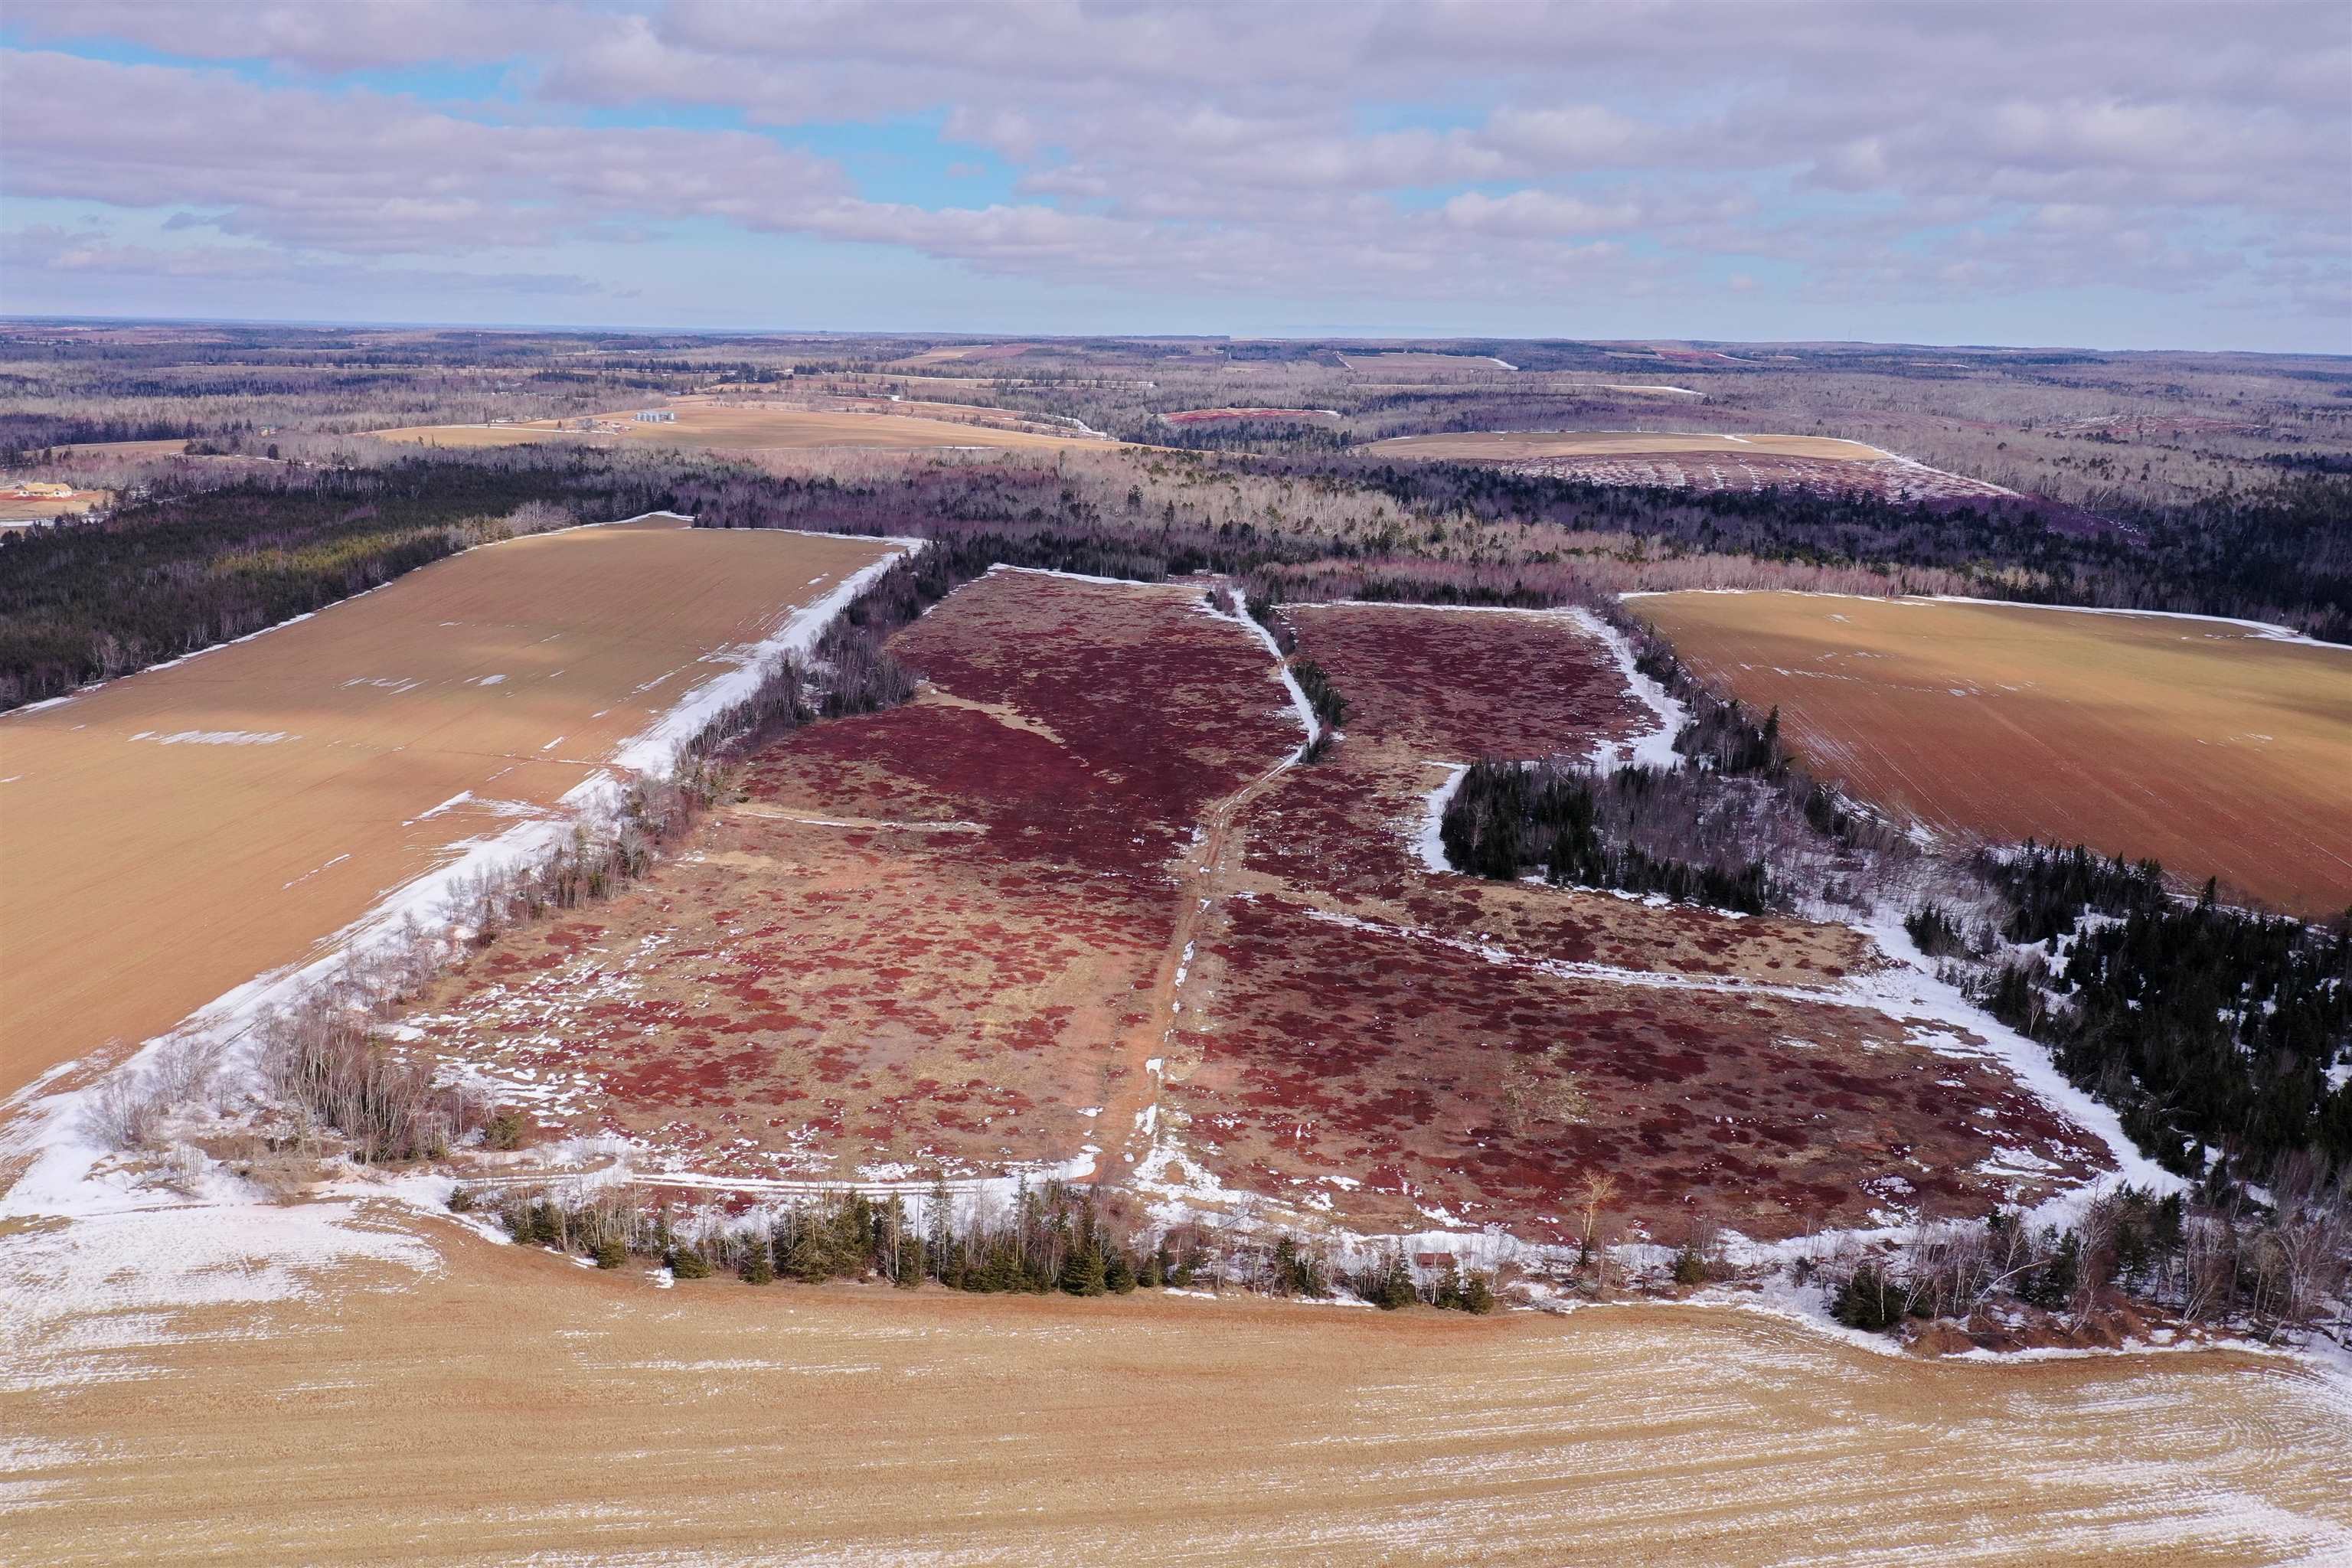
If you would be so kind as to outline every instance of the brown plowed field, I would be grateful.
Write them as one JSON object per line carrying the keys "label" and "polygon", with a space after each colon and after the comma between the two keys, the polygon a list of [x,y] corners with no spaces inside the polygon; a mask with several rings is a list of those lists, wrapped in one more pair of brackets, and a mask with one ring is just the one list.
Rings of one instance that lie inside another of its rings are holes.
{"label": "brown plowed field", "polygon": [[1842,1568],[1958,1560],[2001,1568],[2088,1561],[2157,1565],[2339,1562],[2352,1533],[2340,1397],[2281,1361],[2217,1353],[1987,1366],[1883,1356],[1745,1314],[1647,1308],[1484,1319],[1150,1295],[1085,1301],[708,1281],[658,1292],[630,1274],[585,1273],[546,1253],[486,1245],[446,1224],[427,1226],[430,1273],[358,1264],[310,1279],[310,1299],[260,1305],[52,1310],[49,1277],[20,1295],[0,1409],[0,1531],[18,1564],[669,1563],[1105,1564],[1818,1563]]}
{"label": "brown plowed field", "polygon": [[1195,825],[1211,805],[1276,764],[1300,738],[1265,647],[1243,627],[1203,613],[1196,588],[1093,583],[1001,572],[962,588],[897,637],[892,649],[927,679],[918,701],[883,713],[812,726],[768,751],[748,775],[743,801],[719,814],[655,885],[511,939],[443,983],[411,1017],[435,1051],[483,1067],[509,1098],[536,1103],[551,1127],[626,1130],[730,1175],[843,1177],[893,1164],[957,1173],[1075,1156],[1121,1102],[1141,1097],[1140,1068],[1162,1012],[1152,994],[1187,902],[1179,889]]}
{"label": "brown plowed field", "polygon": [[657,520],[514,540],[440,562],[290,625],[0,722],[0,1094],[109,1040],[147,1038],[258,973],[300,960],[394,887],[446,861],[454,845],[546,812],[692,687],[726,668],[709,656],[767,635],[786,615],[888,552],[880,542],[787,534],[698,531]]}
{"label": "brown plowed field", "polygon": [[2032,607],[1759,594],[1672,594],[1633,599],[1629,605],[1667,636],[1696,671],[1756,706],[1780,705],[1786,732],[1812,765],[1861,796],[1945,832],[2005,841],[2084,842],[2104,852],[2157,858],[2191,881],[2210,877],[2282,909],[2314,916],[2344,910],[2352,894],[2352,650],[2275,640],[2235,626],[2177,617],[2072,614]]}
{"label": "brown plowed field", "polygon": [[[1000,410],[973,407],[967,419],[878,411],[828,411],[687,398],[664,405],[678,416],[672,422],[636,423],[629,410],[594,416],[621,427],[587,432],[562,430],[556,419],[502,426],[408,426],[371,432],[379,439],[470,448],[558,440],[752,450],[844,447],[908,450],[982,447],[1050,449],[1076,446],[1108,448],[1108,441],[1023,427]],[[950,411],[951,405],[923,405],[935,416]]]}
{"label": "brown plowed field", "polygon": [[103,508],[113,500],[111,492],[101,490],[82,490],[68,498],[0,496],[0,526],[45,523],[62,516]]}
{"label": "brown plowed field", "polygon": [[[1494,1224],[1527,1239],[1569,1240],[1574,1194],[1588,1173],[1619,1182],[1610,1226],[1673,1242],[1696,1216],[1764,1238],[1914,1211],[1952,1215],[2037,1197],[2105,1167],[2098,1142],[2019,1089],[2007,1069],[1957,1037],[1921,1032],[1833,996],[1839,982],[1880,963],[1853,931],[1788,920],[1753,919],[1424,870],[1413,847],[1442,761],[1580,755],[1654,722],[1628,696],[1607,650],[1564,616],[1367,606],[1290,606],[1304,654],[1323,666],[1351,703],[1345,741],[1320,763],[1286,773],[1242,818],[1243,861],[1202,936],[1167,1064],[1162,1098],[1187,1155],[1226,1186],[1275,1194],[1372,1232]],[[1506,1086],[1533,1098],[1571,1079],[1587,1103],[1579,1121],[1511,1110]]]}

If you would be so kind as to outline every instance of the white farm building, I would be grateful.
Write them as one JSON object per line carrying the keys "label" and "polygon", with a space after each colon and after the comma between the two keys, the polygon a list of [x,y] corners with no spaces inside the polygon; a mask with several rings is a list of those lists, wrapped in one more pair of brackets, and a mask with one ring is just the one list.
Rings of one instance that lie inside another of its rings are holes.
{"label": "white farm building", "polygon": [[676,421],[677,416],[673,410],[646,410],[638,412],[633,416],[637,423],[672,423]]}

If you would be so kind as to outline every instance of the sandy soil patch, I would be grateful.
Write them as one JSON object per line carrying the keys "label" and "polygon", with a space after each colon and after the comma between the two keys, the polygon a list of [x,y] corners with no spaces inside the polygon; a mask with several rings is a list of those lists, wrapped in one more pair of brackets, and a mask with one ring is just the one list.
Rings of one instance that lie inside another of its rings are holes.
{"label": "sandy soil patch", "polygon": [[2315,917],[2344,910],[2352,891],[2352,650],[2272,639],[2242,626],[2177,617],[2072,614],[2039,608],[1761,593],[1644,595],[1630,606],[1668,636],[1693,668],[1756,705],[1780,705],[1786,732],[1812,765],[1858,795],[1946,832],[2011,841],[2084,842],[2105,852],[2154,858],[2193,881],[2210,876],[2281,908]]}
{"label": "sandy soil patch", "polygon": [[303,1300],[178,1309],[77,1307],[20,1292],[0,1406],[0,1508],[13,1561],[30,1563],[656,1562],[868,1563],[1607,1563],[1879,1564],[1950,1557],[2019,1568],[2073,1559],[2222,1564],[2334,1560],[2352,1545],[2340,1395],[2283,1363],[2221,1354],[1981,1366],[1885,1356],[1742,1314],[1650,1309],[1487,1319],[1147,1296],[1087,1302],[708,1281],[660,1292],[636,1275],[585,1272],[551,1255],[490,1244],[429,1224],[430,1271],[357,1267]]}
{"label": "sandy soil patch", "polygon": [[730,668],[729,649],[768,635],[786,616],[887,552],[881,542],[751,531],[694,531],[659,520],[527,538],[463,553],[276,630],[0,721],[0,945],[7,959],[0,1002],[0,1093],[112,1038],[145,1039],[257,974],[299,960],[396,887],[447,860],[459,844],[541,816],[694,687]]}

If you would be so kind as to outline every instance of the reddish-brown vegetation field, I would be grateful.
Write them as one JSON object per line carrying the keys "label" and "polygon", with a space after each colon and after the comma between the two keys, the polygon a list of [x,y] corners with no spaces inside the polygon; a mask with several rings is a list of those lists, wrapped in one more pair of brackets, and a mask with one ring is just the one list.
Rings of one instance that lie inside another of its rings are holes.
{"label": "reddish-brown vegetation field", "polygon": [[1576,614],[1297,605],[1287,618],[1351,703],[1344,738],[1315,762],[1285,765],[1301,734],[1265,643],[1183,585],[1115,584],[1003,571],[955,593],[892,644],[926,683],[908,706],[795,731],[755,759],[740,791],[653,884],[581,916],[509,936],[447,981],[410,1020],[428,1041],[563,1131],[619,1131],[650,1142],[660,1162],[730,1180],[961,1176],[1071,1163],[1164,1199],[1253,1191],[1297,1215],[1375,1232],[1494,1225],[1527,1239],[1566,1240],[1586,1177],[1613,1178],[1612,1232],[1675,1240],[1694,1216],[1766,1237],[2038,1196],[2099,1166],[2099,1143],[2032,1096],[1966,1031],[1897,1017],[1849,986],[1885,963],[1853,930],[1465,877],[1426,865],[1423,828],[1446,765],[1480,756],[1582,756],[1654,728],[1608,648]]}
{"label": "reddish-brown vegetation field", "polygon": [[[1243,865],[1203,936],[1165,1073],[1164,1101],[1186,1157],[1223,1185],[1276,1194],[1372,1231],[1494,1223],[1527,1238],[1565,1239],[1578,1187],[1592,1173],[1619,1183],[1615,1216],[1666,1240],[1692,1215],[1769,1237],[1917,1209],[1967,1213],[2096,1169],[2096,1142],[2019,1089],[2004,1068],[1954,1034],[1913,1030],[1843,994],[1840,983],[1881,963],[1850,929],[1755,918],[1429,871],[1416,845],[1444,761],[1580,755],[1655,722],[1629,695],[1606,649],[1569,615],[1349,605],[1290,607],[1302,646],[1350,700],[1346,739],[1319,763],[1288,773],[1244,817]],[[1583,1102],[1573,1121],[1544,1114],[1564,1089]]]}
{"label": "reddish-brown vegetation field", "polygon": [[1078,1156],[1104,1107],[1139,1089],[1140,1054],[1122,1047],[1153,1016],[1150,998],[1180,910],[1177,871],[1202,811],[1280,760],[1299,736],[1264,647],[1244,627],[1205,613],[1194,591],[1000,572],[960,590],[892,644],[928,683],[911,705],[802,730],[757,762],[743,791],[654,888],[506,942],[447,982],[415,1020],[444,1053],[483,1064],[507,1093],[537,1100],[551,1125],[635,1132],[739,1174],[839,1176],[892,1164],[954,1173]]}

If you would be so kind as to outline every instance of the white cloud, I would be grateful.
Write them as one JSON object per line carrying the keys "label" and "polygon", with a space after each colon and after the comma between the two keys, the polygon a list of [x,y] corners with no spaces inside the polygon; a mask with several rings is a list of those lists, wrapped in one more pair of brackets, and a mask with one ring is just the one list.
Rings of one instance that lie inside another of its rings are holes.
{"label": "white cloud", "polygon": [[[190,208],[228,238],[317,257],[526,252],[590,237],[665,243],[664,226],[695,219],[743,232],[896,247],[997,276],[1129,288],[1513,299],[1621,290],[1721,294],[1719,261],[1781,263],[1810,290],[1983,296],[2063,287],[2134,288],[2336,310],[2351,222],[2352,10],[2293,4],[2069,5],[1592,4],[1123,5],[573,0],[350,0],[335,6],[221,0],[192,28],[185,6],[139,0],[18,1],[10,25],[32,40],[121,39],[187,61],[266,60],[238,74],[24,52],[0,60],[0,190],[159,210]],[[942,163],[982,146],[1012,166],[1011,195],[990,204],[938,208],[873,199],[845,169],[794,146],[802,124],[920,114],[944,122]],[[446,64],[493,67],[508,84],[488,104],[435,103],[358,88],[341,73]]]}

